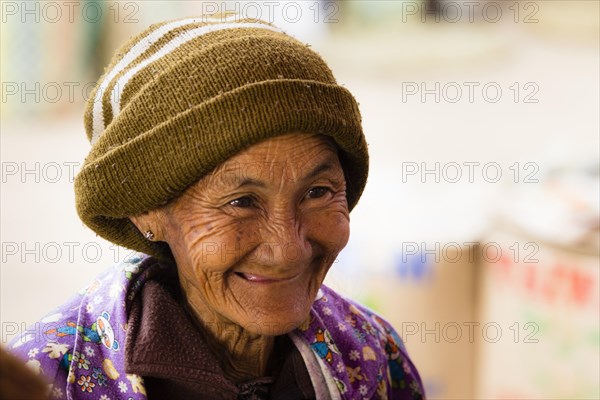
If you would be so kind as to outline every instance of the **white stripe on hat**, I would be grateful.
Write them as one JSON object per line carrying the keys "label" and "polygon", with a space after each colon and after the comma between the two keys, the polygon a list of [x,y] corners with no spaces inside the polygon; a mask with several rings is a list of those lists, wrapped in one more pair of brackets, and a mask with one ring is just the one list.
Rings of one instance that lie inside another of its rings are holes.
{"label": "white stripe on hat", "polygon": [[281,32],[281,29],[262,23],[234,23],[212,24],[181,33],[180,35],[167,43],[155,53],[151,56],[147,58],[121,76],[113,88],[110,96],[113,118],[115,118],[120,112],[120,98],[128,82],[142,69],[151,63],[158,60],[172,52],[182,45],[196,38],[208,33],[222,30],[240,28],[253,28],[264,29]]}
{"label": "white stripe on hat", "polygon": [[155,43],[168,33],[184,25],[209,21],[214,22],[219,22],[235,20],[238,16],[236,15],[230,15],[224,18],[210,17],[205,17],[186,19],[177,21],[167,24],[161,26],[135,44],[104,78],[95,95],[93,107],[92,124],[92,134],[91,143],[94,144],[105,128],[104,121],[102,96],[104,92],[107,88],[114,77],[123,70]]}
{"label": "white stripe on hat", "polygon": [[[162,26],[135,45],[111,71],[103,81],[96,94],[93,111],[93,132],[91,142],[93,146],[104,130],[103,106],[102,93],[108,86],[113,78],[153,44],[169,32],[187,24],[206,21],[234,20],[238,16],[232,15],[225,18],[200,18],[183,20]],[[168,54],[183,44],[207,33],[226,29],[241,28],[261,28],[281,32],[278,28],[269,25],[258,23],[239,23],[227,24],[223,23],[204,26],[193,30],[184,32],[166,44],[150,57],[146,59],[123,75],[117,82],[111,92],[111,104],[113,119],[120,113],[120,97],[123,92],[124,87],[137,72],[149,64]]]}

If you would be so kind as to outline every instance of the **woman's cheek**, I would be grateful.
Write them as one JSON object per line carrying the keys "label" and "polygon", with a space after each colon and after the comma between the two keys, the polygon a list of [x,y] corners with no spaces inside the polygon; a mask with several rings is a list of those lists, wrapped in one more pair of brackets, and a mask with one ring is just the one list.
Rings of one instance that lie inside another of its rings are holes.
{"label": "woman's cheek", "polygon": [[256,230],[253,223],[225,216],[211,219],[209,223],[193,227],[185,237],[186,245],[186,251],[193,266],[207,274],[212,273],[223,273],[232,268],[256,245]]}
{"label": "woman's cheek", "polygon": [[342,210],[324,210],[324,211],[312,214],[306,219],[308,235],[311,239],[320,244],[330,256],[337,255],[346,245],[349,239],[349,219],[347,214]]}
{"label": "woman's cheek", "polygon": [[332,217],[332,221],[328,224],[329,230],[327,233],[333,243],[332,244],[333,249],[330,251],[338,253],[346,246],[349,240],[350,232],[349,221],[346,215],[342,213],[335,213]]}

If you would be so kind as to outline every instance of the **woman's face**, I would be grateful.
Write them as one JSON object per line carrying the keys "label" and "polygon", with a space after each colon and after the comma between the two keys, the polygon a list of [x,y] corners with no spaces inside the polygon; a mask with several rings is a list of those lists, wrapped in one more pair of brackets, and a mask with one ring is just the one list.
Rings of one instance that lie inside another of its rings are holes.
{"label": "woman's face", "polygon": [[349,212],[346,199],[344,175],[334,146],[319,135],[294,133],[271,139],[252,146],[228,160],[163,209],[161,235],[170,246],[177,262],[181,283],[188,302],[196,313],[212,312],[256,334],[278,335],[293,330],[307,318],[310,308],[329,268],[349,239]]}

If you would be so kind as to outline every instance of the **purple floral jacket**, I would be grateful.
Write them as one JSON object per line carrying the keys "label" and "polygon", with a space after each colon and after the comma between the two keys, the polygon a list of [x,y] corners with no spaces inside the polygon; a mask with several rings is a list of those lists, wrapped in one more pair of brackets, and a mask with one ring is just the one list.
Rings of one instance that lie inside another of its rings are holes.
{"label": "purple floral jacket", "polygon": [[[156,259],[142,254],[138,254],[107,270],[64,304],[44,317],[8,345],[8,350],[25,360],[26,364],[51,382],[49,392],[51,398],[64,399],[135,400],[147,398],[143,377],[125,372],[124,361],[124,347],[130,305],[144,284],[153,268],[165,268]],[[420,377],[396,331],[384,320],[371,311],[323,286],[314,302],[307,323],[288,334],[303,357],[318,399],[424,399],[424,391]]]}

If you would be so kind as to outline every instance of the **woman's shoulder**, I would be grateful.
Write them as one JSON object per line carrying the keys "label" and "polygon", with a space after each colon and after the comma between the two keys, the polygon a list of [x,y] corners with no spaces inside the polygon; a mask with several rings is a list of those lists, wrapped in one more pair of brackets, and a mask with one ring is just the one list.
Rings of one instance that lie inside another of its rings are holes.
{"label": "woman's shoulder", "polygon": [[313,304],[309,320],[299,330],[317,355],[321,364],[331,375],[343,397],[357,396],[370,398],[419,399],[424,398],[422,382],[417,370],[409,357],[403,342],[393,326],[377,313],[362,305],[323,285]]}
{"label": "woman's shoulder", "polygon": [[316,299],[314,308],[318,313],[335,317],[338,322],[338,327],[345,323],[355,328],[359,325],[366,333],[373,334],[377,333],[378,337],[390,335],[404,351],[405,349],[404,343],[392,325],[383,317],[373,310],[362,304],[324,285],[323,285]]}
{"label": "woman's shoulder", "polygon": [[[7,344],[7,350],[24,360],[29,367],[52,383],[52,395],[59,398],[66,394],[67,386],[73,385],[78,389],[90,393],[123,376],[123,371],[119,372],[119,362],[123,357],[123,346],[125,342],[129,305],[147,278],[160,263],[151,257],[143,254],[137,254],[105,270],[91,282],[72,296],[64,303],[30,326]],[[115,381],[121,387],[125,387],[128,382]]]}
{"label": "woman's shoulder", "polygon": [[143,284],[141,274],[158,261],[144,254],[137,254],[107,268],[84,287],[76,292],[63,303],[49,312],[42,318],[33,324],[11,341],[11,348],[17,348],[34,339],[41,339],[48,330],[56,329],[61,325],[84,319],[85,315],[94,315],[102,308],[114,308],[115,304],[121,305],[134,295],[137,287]]}

